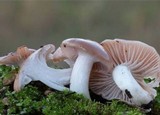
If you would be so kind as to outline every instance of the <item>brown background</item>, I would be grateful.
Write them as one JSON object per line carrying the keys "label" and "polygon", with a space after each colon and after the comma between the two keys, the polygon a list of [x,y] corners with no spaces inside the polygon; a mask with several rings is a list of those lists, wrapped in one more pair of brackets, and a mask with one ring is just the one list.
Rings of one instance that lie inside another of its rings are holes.
{"label": "brown background", "polygon": [[100,0],[49,0],[21,0],[17,1],[1,0],[0,3],[0,55],[4,55],[11,51],[15,51],[18,46],[25,45],[32,48],[38,48],[42,45],[50,43],[54,43],[57,47],[61,42],[61,41],[67,38],[74,37],[78,37],[90,39],[100,42],[105,39],[110,38],[110,39],[117,38],[130,39],[139,40],[149,44],[155,47],[160,54],[160,1],[153,0],[141,1],[136,0],[135,2],[131,0],[126,1],[124,0],[117,1],[115,0],[110,1]]}

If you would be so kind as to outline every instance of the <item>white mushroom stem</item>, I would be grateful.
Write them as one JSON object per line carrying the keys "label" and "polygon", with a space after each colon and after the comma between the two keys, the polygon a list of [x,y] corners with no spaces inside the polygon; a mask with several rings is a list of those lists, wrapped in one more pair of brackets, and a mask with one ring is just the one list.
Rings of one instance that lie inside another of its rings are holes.
{"label": "white mushroom stem", "polygon": [[89,90],[89,78],[90,74],[93,64],[95,61],[93,57],[86,53],[81,53],[76,60],[75,64],[74,64],[71,76],[71,78],[70,82],[71,82],[70,86],[70,90],[73,91],[78,92],[76,93],[82,94],[86,97],[90,99]]}
{"label": "white mushroom stem", "polygon": [[148,92],[143,89],[134,78],[132,75],[132,74],[128,67],[123,65],[118,65],[113,71],[113,78],[118,87],[130,97],[128,98],[131,98],[136,105],[148,104],[152,99],[153,101],[153,97],[150,96]]}
{"label": "white mushroom stem", "polygon": [[19,77],[20,77],[20,75],[23,80],[24,85],[21,86],[22,88],[31,81],[40,81],[50,87],[60,91],[68,89],[67,88],[63,86],[69,84],[71,72],[71,69],[55,69],[47,67],[46,67],[43,65],[39,66],[35,67],[36,68],[30,67],[25,68],[25,70],[22,69],[19,73]]}

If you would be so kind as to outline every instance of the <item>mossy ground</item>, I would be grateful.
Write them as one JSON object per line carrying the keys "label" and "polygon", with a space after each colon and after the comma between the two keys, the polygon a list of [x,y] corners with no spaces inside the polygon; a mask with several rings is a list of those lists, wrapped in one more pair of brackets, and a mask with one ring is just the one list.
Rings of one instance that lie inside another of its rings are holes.
{"label": "mossy ground", "polygon": [[[85,98],[81,95],[79,95],[73,92],[65,91],[61,92],[55,91],[52,90],[43,84],[39,82],[33,82],[28,85],[22,90],[19,92],[14,92],[13,89],[13,83],[9,85],[4,85],[4,79],[9,79],[16,70],[17,72],[17,68],[14,67],[0,66],[0,115],[36,115],[34,114],[43,115],[145,115],[145,113],[141,110],[137,108],[133,107],[130,106],[117,100],[114,100],[110,102],[102,103],[96,101],[92,101]],[[158,95],[154,101],[153,105],[152,110],[149,114],[157,115],[160,111],[160,90],[158,87],[157,92],[158,90]]]}

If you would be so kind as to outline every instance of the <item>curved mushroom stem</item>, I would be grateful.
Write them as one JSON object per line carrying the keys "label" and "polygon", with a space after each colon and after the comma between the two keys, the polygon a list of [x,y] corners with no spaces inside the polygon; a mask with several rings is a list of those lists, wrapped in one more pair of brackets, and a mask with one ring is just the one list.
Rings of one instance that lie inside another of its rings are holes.
{"label": "curved mushroom stem", "polygon": [[72,72],[72,68],[66,69],[56,69],[50,68],[47,64],[47,59],[49,55],[50,55],[53,50],[54,52],[54,45],[48,44],[50,45],[46,45],[42,48],[41,48],[33,53],[34,54],[31,54],[23,64],[20,69],[19,73],[16,78],[14,85],[14,89],[17,91],[18,91],[22,88],[27,84],[32,81],[34,81],[38,80],[42,82],[48,86],[57,90],[61,91],[69,88],[67,88],[63,86],[69,84],[70,80],[71,72]]}
{"label": "curved mushroom stem", "polygon": [[38,81],[38,80],[50,87],[57,90],[61,91],[66,90],[67,90],[69,89],[63,86],[69,84],[71,72],[72,70],[71,68],[67,69],[57,69],[41,67],[36,70],[35,68],[34,70],[34,72],[32,67],[29,68],[24,70],[23,69],[21,70],[20,71],[15,81],[14,86],[14,90],[17,91],[21,90],[23,87],[32,81]]}
{"label": "curved mushroom stem", "polygon": [[125,92],[130,99],[133,100],[134,103],[140,106],[140,105],[145,104],[147,104],[153,100],[153,97],[139,85],[137,81],[135,80],[130,71],[131,70],[127,69],[129,68],[123,65],[118,65],[113,71],[113,78],[118,87],[124,92]]}
{"label": "curved mushroom stem", "polygon": [[78,92],[76,93],[82,94],[86,97],[90,99],[89,88],[89,78],[92,67],[93,66],[94,60],[90,55],[85,53],[85,55],[82,54],[78,56],[78,58],[76,60],[75,64],[74,64],[71,76],[71,80],[69,81],[71,82],[70,86],[70,90],[73,91]]}

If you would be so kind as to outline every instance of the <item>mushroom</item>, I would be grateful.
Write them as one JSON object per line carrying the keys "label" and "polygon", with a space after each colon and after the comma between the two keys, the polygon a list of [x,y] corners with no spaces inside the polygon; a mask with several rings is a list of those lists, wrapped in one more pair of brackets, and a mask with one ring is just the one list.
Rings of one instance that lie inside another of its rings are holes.
{"label": "mushroom", "polygon": [[[71,53],[69,49],[63,49],[66,51],[62,51],[61,47],[60,47],[54,52],[53,56],[52,54],[50,58],[54,63],[58,63],[64,61],[72,68],[73,68],[75,61],[78,55],[75,51],[72,50]],[[70,52],[71,54],[72,55],[69,54]]]}
{"label": "mushroom", "polygon": [[16,52],[12,53],[14,52],[12,52],[5,56],[0,57],[0,64],[3,65],[3,64],[6,65],[11,65],[18,64],[19,66],[23,64],[21,63],[23,63],[25,59],[27,59],[29,55],[33,53],[35,50],[33,49],[28,48],[25,46],[21,46],[17,48]]}
{"label": "mushroom", "polygon": [[21,67],[14,83],[14,90],[17,91],[21,90],[22,88],[30,82],[33,81],[40,81],[50,87],[61,91],[67,89],[67,88],[63,86],[69,84],[72,69],[71,68],[65,69],[56,69],[52,68],[47,65],[47,61],[52,54],[52,53],[55,49],[54,45],[50,44],[48,44],[37,50],[28,57],[22,65]]}
{"label": "mushroom", "polygon": [[[82,38],[69,38],[71,39],[67,39],[62,42],[60,48],[58,48],[54,55],[53,58],[54,61],[67,59],[67,63],[72,67],[73,65],[73,68],[70,81],[70,90],[73,91],[74,91],[80,94],[83,94],[85,97],[90,98],[89,91],[89,78],[92,67],[95,62],[97,62],[106,63],[109,59],[107,52],[106,52],[100,44],[94,41],[81,39]],[[61,55],[60,53],[56,53],[57,52],[61,52]],[[60,55],[57,55],[58,54]]]}
{"label": "mushroom", "polygon": [[101,44],[105,50],[109,55],[110,59],[111,64],[112,62],[112,67],[111,71],[107,72],[105,71],[107,70],[102,64],[98,63],[97,63],[93,66],[90,78],[90,89],[95,93],[102,96],[104,98],[108,100],[115,99],[119,99],[128,103],[128,104],[140,106],[150,103],[155,97],[156,95],[156,91],[153,87],[153,85],[145,83],[144,78],[151,77],[149,78],[154,78],[156,83],[155,84],[159,83],[160,77],[158,75],[160,68],[160,58],[156,50],[152,47],[146,44],[139,41],[134,41],[118,39],[113,39],[115,40],[106,40],[101,43]]}
{"label": "mushroom", "polygon": [[[36,50],[28,48],[25,46],[21,46],[17,48],[16,52],[12,52],[5,56],[0,57],[0,65],[9,65],[7,66],[16,65],[21,66],[22,64],[29,56],[30,55]],[[3,84],[5,85],[9,85],[13,83],[16,77],[17,71],[18,70],[15,70],[8,74],[8,77],[5,77],[3,80]]]}

